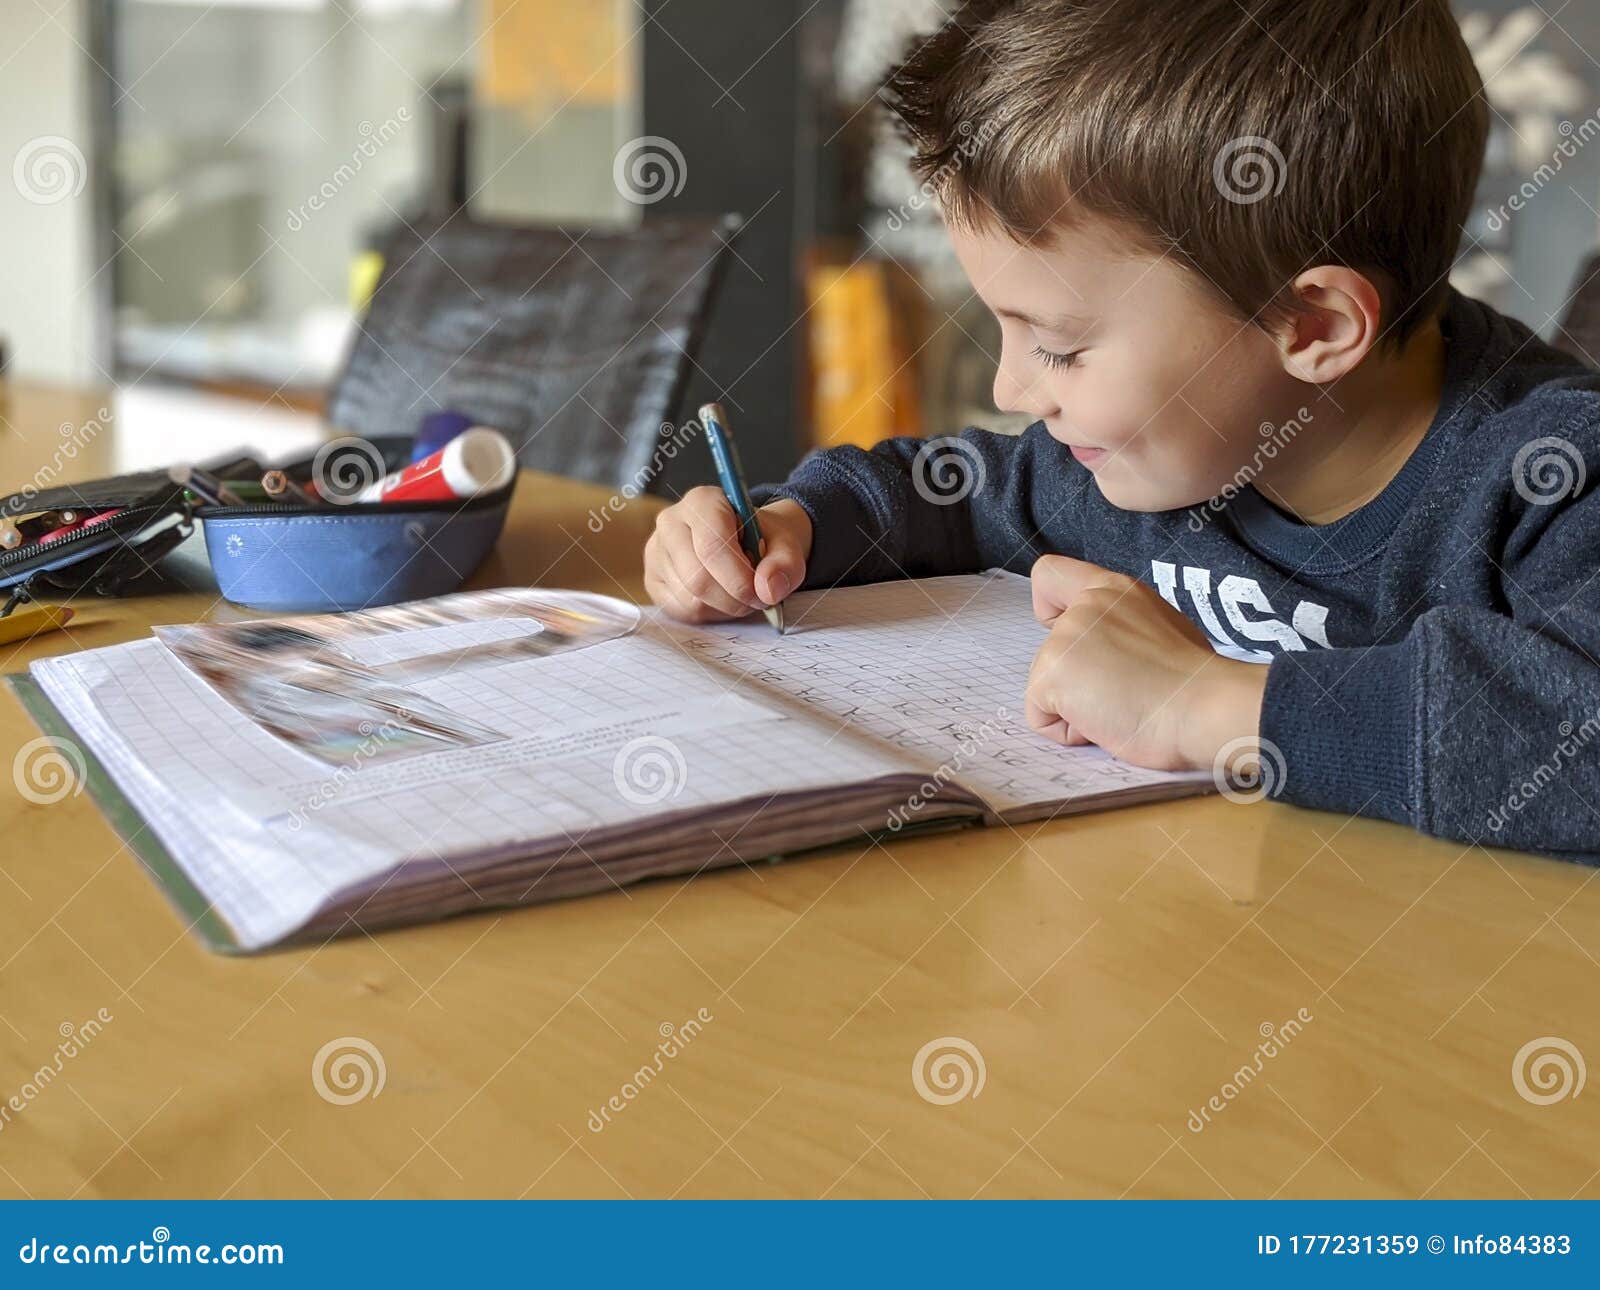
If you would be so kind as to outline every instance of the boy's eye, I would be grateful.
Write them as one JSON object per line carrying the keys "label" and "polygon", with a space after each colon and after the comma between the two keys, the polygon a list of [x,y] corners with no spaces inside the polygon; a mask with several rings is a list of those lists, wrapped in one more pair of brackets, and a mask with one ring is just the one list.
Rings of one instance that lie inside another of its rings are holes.
{"label": "boy's eye", "polygon": [[1033,355],[1047,366],[1053,369],[1067,369],[1075,366],[1082,351],[1074,351],[1066,353],[1059,353],[1045,350],[1042,346],[1036,348],[1032,351]]}

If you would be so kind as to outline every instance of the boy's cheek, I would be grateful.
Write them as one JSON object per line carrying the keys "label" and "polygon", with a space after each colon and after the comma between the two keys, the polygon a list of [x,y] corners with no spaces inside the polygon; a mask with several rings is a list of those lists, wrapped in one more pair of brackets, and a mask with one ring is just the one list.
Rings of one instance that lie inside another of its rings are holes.
{"label": "boy's cheek", "polygon": [[[1199,400],[1200,392],[1192,388],[1186,393],[1166,379],[1171,373],[1144,371],[1114,362],[1109,354],[1098,369],[1087,368],[1061,396],[1061,412],[1045,420],[1050,436],[1062,445],[1104,448],[1102,456],[1086,462],[1104,498],[1119,509],[1141,512],[1174,510],[1206,502],[1235,480],[1240,461],[1246,460],[1255,440],[1256,412],[1226,405],[1208,410],[1205,417],[1186,415],[1187,400]],[[1219,435],[1218,427],[1236,424],[1248,425],[1249,443],[1241,445]]]}
{"label": "boy's cheek", "polygon": [[1139,512],[1156,512],[1174,510],[1200,504],[1217,495],[1233,477],[1225,461],[1187,452],[1177,446],[1142,437],[1094,465],[1095,483],[1106,500],[1120,509]]}

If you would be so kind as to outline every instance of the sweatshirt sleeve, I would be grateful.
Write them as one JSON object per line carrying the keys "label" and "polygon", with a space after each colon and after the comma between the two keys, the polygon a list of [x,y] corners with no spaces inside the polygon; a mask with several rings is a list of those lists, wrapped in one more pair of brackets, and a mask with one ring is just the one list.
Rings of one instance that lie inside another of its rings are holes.
{"label": "sweatshirt sleeve", "polygon": [[1508,613],[1478,606],[1444,606],[1427,610],[1394,644],[1285,653],[1270,665],[1261,724],[1265,760],[1281,759],[1281,798],[1302,805],[1390,819],[1449,840],[1536,851],[1600,864],[1600,579],[1591,554],[1600,548],[1600,502],[1585,496],[1562,506],[1524,507],[1495,563]]}
{"label": "sweatshirt sleeve", "polygon": [[[1080,545],[1073,536],[1077,495],[1088,476],[1038,423],[1017,437],[970,428],[958,437],[888,439],[869,449],[842,447],[816,452],[802,462],[784,485],[752,490],[757,505],[782,497],[796,501],[813,520],[813,546],[804,585],[814,587],[973,572],[997,566],[1025,574],[1039,555]],[[1051,526],[1048,543],[1040,533],[1041,523]]]}

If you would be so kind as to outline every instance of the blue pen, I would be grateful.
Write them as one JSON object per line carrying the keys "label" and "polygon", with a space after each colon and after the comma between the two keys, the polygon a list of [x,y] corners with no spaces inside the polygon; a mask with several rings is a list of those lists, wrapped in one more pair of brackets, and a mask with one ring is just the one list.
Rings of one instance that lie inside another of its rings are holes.
{"label": "blue pen", "polygon": [[[734,512],[739,525],[741,546],[753,569],[765,555],[765,544],[754,508],[745,485],[734,444],[727,428],[727,416],[719,403],[707,403],[698,410],[711,451],[720,486]],[[781,636],[785,630],[783,609],[781,604],[763,609],[766,619]]]}

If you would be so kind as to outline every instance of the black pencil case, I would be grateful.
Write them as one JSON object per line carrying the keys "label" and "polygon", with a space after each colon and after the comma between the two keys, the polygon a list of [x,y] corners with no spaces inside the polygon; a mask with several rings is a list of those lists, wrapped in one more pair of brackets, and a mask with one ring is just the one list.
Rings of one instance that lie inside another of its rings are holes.
{"label": "black pencil case", "polygon": [[[515,475],[505,487],[468,500],[356,503],[272,502],[194,509],[184,489],[159,470],[0,498],[0,517],[68,507],[95,512],[123,508],[101,524],[0,554],[0,589],[21,600],[59,592],[117,593],[130,579],[148,570],[200,525],[208,558],[223,597],[246,607],[281,612],[344,611],[443,594],[457,589],[489,553],[501,533],[516,486]],[[301,484],[311,481],[314,461],[320,478],[336,478],[358,469],[373,477],[408,464],[412,439],[392,436],[351,442],[352,460],[342,467],[338,450],[322,460],[310,456],[276,467]],[[228,478],[261,473],[262,466],[248,457],[207,467],[210,473]]]}
{"label": "black pencil case", "polygon": [[[0,594],[5,614],[23,601],[76,593],[117,594],[129,582],[152,569],[158,561],[193,532],[192,514],[185,491],[162,471],[149,471],[45,488],[27,487],[0,499],[0,519],[11,521],[37,512],[71,510],[94,516],[116,509],[117,513],[95,525],[85,525],[47,542],[32,541],[12,550],[0,551]],[[246,457],[216,468],[228,470],[257,466]]]}

